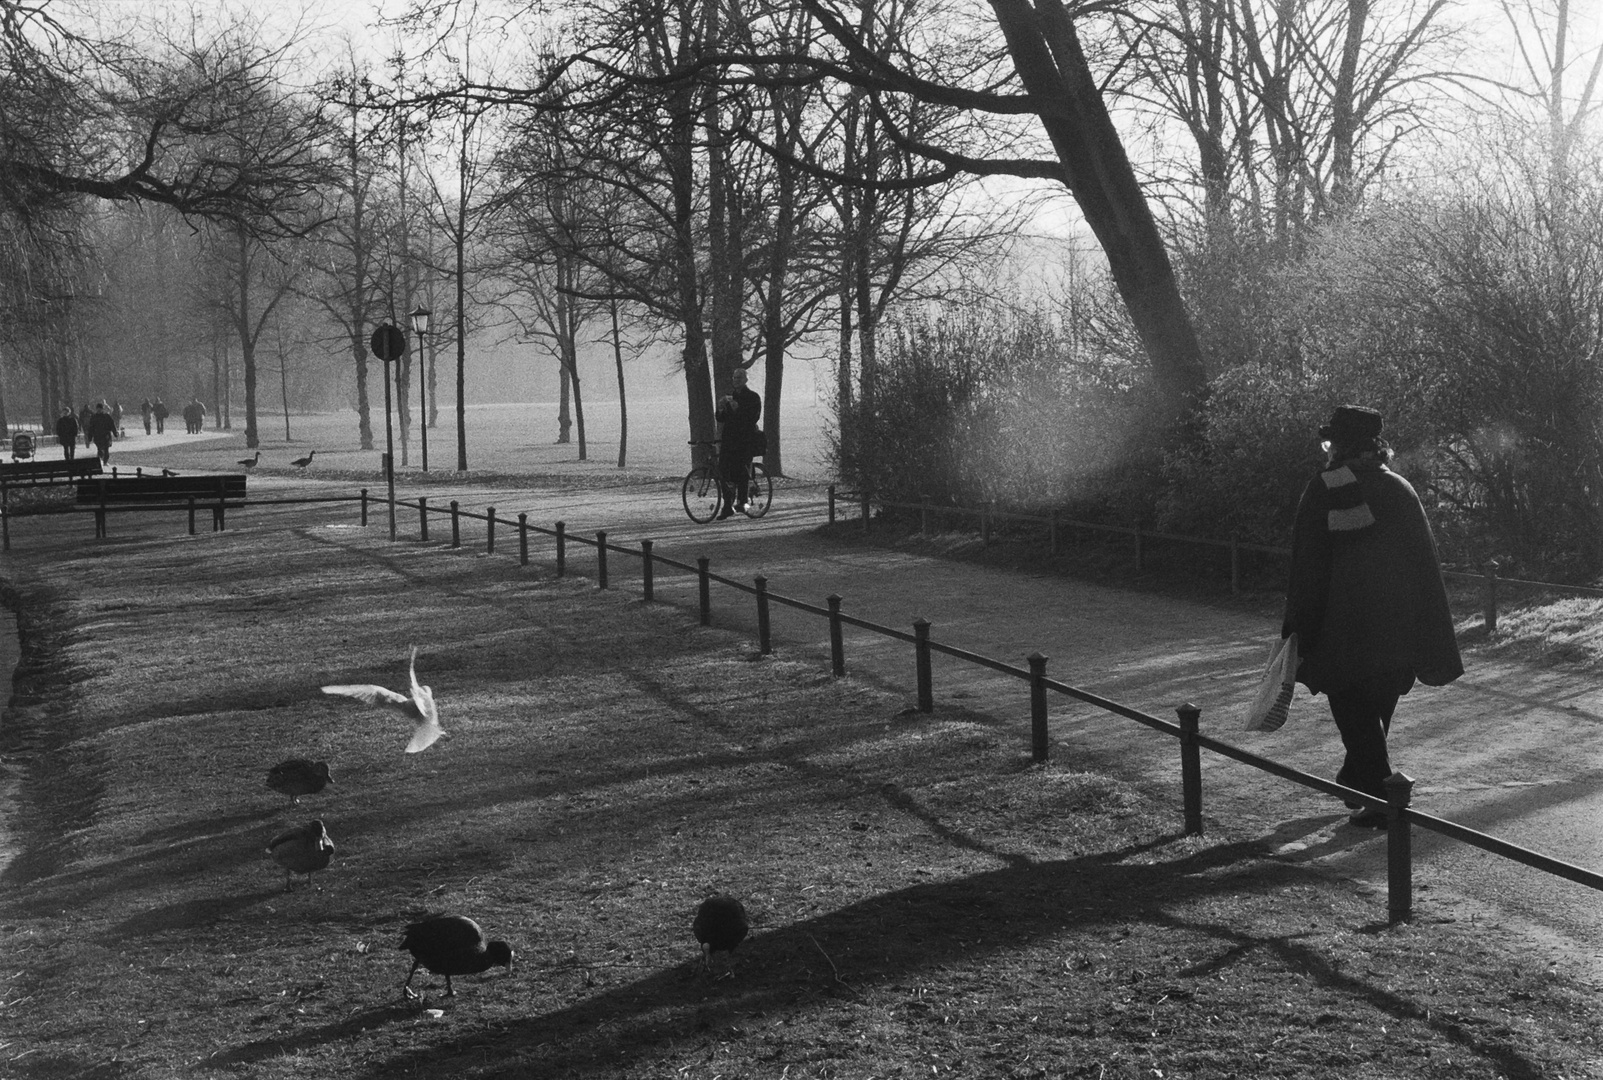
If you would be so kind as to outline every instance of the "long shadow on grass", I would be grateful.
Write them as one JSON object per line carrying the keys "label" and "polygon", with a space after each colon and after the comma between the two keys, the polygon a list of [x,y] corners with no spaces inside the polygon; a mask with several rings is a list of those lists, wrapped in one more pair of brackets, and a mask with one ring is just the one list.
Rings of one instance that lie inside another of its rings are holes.
{"label": "long shadow on grass", "polygon": [[[1512,1077],[1536,1079],[1541,1069],[1504,1043],[1486,1041],[1397,994],[1338,971],[1315,950],[1298,945],[1293,936],[1255,935],[1174,916],[1169,912],[1210,896],[1272,892],[1300,885],[1330,888],[1324,877],[1305,868],[1262,859],[1261,843],[1250,841],[1211,848],[1164,863],[1125,863],[1151,844],[1103,855],[1030,865],[1016,865],[952,881],[913,886],[871,898],[824,915],[758,935],[740,948],[734,977],[714,982],[692,965],[680,965],[490,1031],[475,1029],[432,1047],[380,1062],[361,1075],[381,1078],[396,1075],[501,1077],[615,1075],[640,1057],[666,1050],[671,1044],[822,998],[850,997],[874,984],[892,984],[948,965],[975,966],[996,955],[1075,932],[1140,922],[1212,937],[1227,946],[1221,965],[1258,948],[1270,948],[1312,979],[1397,1018],[1423,1021]],[[509,993],[513,984],[475,985],[477,993]],[[539,985],[530,989],[536,1003],[562,991]]]}
{"label": "long shadow on grass", "polygon": [[417,1018],[417,1009],[397,1003],[364,1009],[340,1021],[288,1036],[256,1040],[215,1054],[202,1063],[206,1067],[227,1068],[294,1054],[308,1049],[360,1035],[375,1027]]}

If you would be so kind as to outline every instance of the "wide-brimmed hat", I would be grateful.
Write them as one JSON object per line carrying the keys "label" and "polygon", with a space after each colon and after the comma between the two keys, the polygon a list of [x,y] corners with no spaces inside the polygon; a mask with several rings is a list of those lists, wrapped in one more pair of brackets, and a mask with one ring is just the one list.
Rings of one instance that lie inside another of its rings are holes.
{"label": "wide-brimmed hat", "polygon": [[1383,427],[1383,415],[1378,411],[1357,405],[1341,405],[1334,410],[1329,421],[1318,429],[1320,437],[1337,445],[1350,446],[1373,440],[1379,437]]}

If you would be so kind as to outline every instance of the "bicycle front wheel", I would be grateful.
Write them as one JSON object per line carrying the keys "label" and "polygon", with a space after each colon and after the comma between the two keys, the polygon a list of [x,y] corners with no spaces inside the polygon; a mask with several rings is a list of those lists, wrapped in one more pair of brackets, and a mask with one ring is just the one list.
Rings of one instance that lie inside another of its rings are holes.
{"label": "bicycle front wheel", "polygon": [[691,470],[684,479],[682,489],[682,501],[687,515],[698,524],[710,523],[717,515],[721,502],[720,486],[709,468],[702,466]]}
{"label": "bicycle front wheel", "polygon": [[772,498],[772,482],[762,464],[755,462],[750,465],[751,472],[748,489],[748,496],[744,512],[749,517],[754,519],[763,517],[769,510]]}

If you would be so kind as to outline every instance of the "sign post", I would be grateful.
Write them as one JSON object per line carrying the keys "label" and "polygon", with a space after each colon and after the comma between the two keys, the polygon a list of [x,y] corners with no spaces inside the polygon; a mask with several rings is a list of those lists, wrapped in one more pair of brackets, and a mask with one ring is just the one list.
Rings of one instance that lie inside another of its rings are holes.
{"label": "sign post", "polygon": [[389,513],[389,537],[392,542],[396,539],[395,488],[394,475],[393,432],[391,410],[390,366],[404,354],[406,347],[406,338],[401,330],[391,324],[383,324],[376,328],[370,340],[370,349],[373,355],[384,362],[384,380],[386,420],[386,443],[385,466]]}

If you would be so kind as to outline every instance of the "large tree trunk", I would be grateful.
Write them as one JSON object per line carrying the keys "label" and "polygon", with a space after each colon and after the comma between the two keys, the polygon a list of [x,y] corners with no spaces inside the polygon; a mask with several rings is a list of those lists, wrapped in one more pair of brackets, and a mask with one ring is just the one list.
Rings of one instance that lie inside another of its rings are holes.
{"label": "large tree trunk", "polygon": [[1332,194],[1336,212],[1341,212],[1353,203],[1357,194],[1354,188],[1353,166],[1356,132],[1356,107],[1354,96],[1357,71],[1363,48],[1365,27],[1369,10],[1369,0],[1348,0],[1348,19],[1340,62],[1331,98]]}
{"label": "large tree trunk", "polygon": [[572,424],[570,400],[571,400],[570,372],[568,366],[558,357],[559,369],[558,433],[556,443],[564,446],[571,441],[571,428]]}
{"label": "large tree trunk", "polygon": [[1184,416],[1199,402],[1207,382],[1199,344],[1155,221],[1084,55],[1070,16],[1059,0],[990,0],[1019,76],[1066,171],[1067,184],[1109,261],[1112,277],[1152,363],[1154,379],[1172,416]]}
{"label": "large tree trunk", "polygon": [[612,338],[618,388],[619,416],[619,445],[617,467],[622,468],[626,466],[628,447],[628,415],[623,354],[621,347],[621,336],[618,313],[618,301],[613,297],[609,303],[612,331]]}
{"label": "large tree trunk", "polygon": [[352,311],[350,345],[356,373],[356,387],[359,428],[359,445],[361,450],[372,450],[374,446],[368,385],[369,381],[368,350],[362,332],[365,328],[358,311]]}
{"label": "large tree trunk", "polygon": [[241,341],[245,412],[245,436],[247,449],[259,449],[259,438],[256,408],[256,385],[255,336],[252,330],[250,313],[249,238],[242,228],[237,231],[239,250],[239,306],[236,317]]}
{"label": "large tree trunk", "polygon": [[[688,420],[691,439],[700,442],[714,440],[716,433],[706,334],[702,317],[694,217],[695,186],[694,153],[696,118],[687,92],[675,93],[670,116],[670,134],[665,159],[672,185],[675,276],[679,310],[684,327],[683,368],[687,391]],[[698,463],[707,456],[703,447],[692,446],[691,462]]]}

